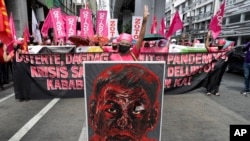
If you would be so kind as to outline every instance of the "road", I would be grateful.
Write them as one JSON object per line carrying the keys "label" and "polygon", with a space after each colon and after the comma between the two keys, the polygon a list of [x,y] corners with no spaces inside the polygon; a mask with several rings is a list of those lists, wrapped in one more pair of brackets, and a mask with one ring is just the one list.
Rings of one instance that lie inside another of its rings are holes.
{"label": "road", "polygon": [[[162,141],[199,141],[203,140],[208,141],[225,141],[229,140],[229,125],[234,124],[250,124],[250,114],[249,110],[250,104],[250,97],[243,97],[240,93],[243,87],[243,77],[235,74],[226,73],[223,78],[222,84],[220,90],[221,96],[208,96],[204,94],[205,89],[201,88],[185,94],[177,95],[164,95],[163,111],[162,118]],[[9,140],[14,141],[18,140],[25,141],[85,141],[85,110],[84,98],[37,100],[33,100],[26,102],[20,102],[14,98],[13,87],[10,87],[5,90],[0,92],[0,140],[5,141]]]}

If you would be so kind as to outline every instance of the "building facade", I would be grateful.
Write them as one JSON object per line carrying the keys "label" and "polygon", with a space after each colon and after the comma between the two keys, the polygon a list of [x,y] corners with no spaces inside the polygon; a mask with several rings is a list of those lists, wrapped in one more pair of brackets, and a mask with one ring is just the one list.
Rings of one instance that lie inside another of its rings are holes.
{"label": "building facade", "polygon": [[169,0],[167,3],[165,13],[167,25],[170,25],[172,19],[176,11],[178,10],[184,25],[184,29],[177,31],[177,32],[175,36],[179,36],[185,34],[186,36],[189,40],[193,40],[194,38],[198,39],[203,42],[208,30],[208,26],[212,17],[219,7],[221,2],[220,0]]}
{"label": "building facade", "polygon": [[226,4],[225,13],[223,21],[223,32],[221,33],[221,37],[223,37],[229,40],[231,40],[235,41],[236,45],[239,45],[247,43],[249,40],[250,42],[250,0],[226,0]]}
{"label": "building facade", "polygon": [[[195,38],[200,40],[203,42],[206,36],[211,19],[216,12],[219,8],[223,0],[167,0],[166,3],[165,15],[167,24],[169,28],[169,26],[176,10],[178,10],[184,24],[184,28],[176,33],[175,37],[176,36],[183,34],[187,35],[188,38],[192,40]],[[250,34],[250,0],[226,0],[225,10],[225,14],[223,20],[223,24],[222,31],[220,36],[229,40],[234,40],[237,45],[242,44],[250,40],[249,38]]]}

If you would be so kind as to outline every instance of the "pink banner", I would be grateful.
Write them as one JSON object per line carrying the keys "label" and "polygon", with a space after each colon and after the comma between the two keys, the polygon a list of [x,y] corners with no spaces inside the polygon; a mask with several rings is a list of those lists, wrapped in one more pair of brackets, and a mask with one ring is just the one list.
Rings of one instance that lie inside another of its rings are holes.
{"label": "pink banner", "polygon": [[108,26],[108,38],[110,39],[116,37],[118,37],[119,33],[118,35],[118,28],[117,30],[118,24],[118,19],[109,19]]}
{"label": "pink banner", "polygon": [[132,19],[132,29],[131,33],[132,31],[132,36],[133,40],[138,40],[142,24],[143,18],[144,17],[138,16],[133,16]]}
{"label": "pink banner", "polygon": [[96,34],[100,36],[107,37],[108,37],[107,33],[108,34],[107,28],[108,30],[107,23],[107,11],[105,10],[99,10],[97,13],[96,28]]}
{"label": "pink banner", "polygon": [[73,35],[76,35],[77,19],[77,17],[75,16],[66,16],[66,34],[67,34],[66,38],[69,39],[67,38]]}
{"label": "pink banner", "polygon": [[61,13],[61,9],[59,8],[55,8],[57,9],[52,9],[51,14],[51,18],[53,22],[54,33],[56,41],[66,36],[64,23],[62,14]]}
{"label": "pink banner", "polygon": [[92,14],[91,10],[87,9],[82,9],[80,10],[81,26],[81,36],[84,37],[89,37],[94,36],[93,26],[92,19]]}

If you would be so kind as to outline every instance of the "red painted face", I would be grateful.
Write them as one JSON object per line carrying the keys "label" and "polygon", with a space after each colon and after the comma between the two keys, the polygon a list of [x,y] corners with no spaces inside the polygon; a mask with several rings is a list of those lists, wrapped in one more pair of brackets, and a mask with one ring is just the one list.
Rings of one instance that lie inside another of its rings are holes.
{"label": "red painted face", "polygon": [[150,113],[154,107],[151,103],[149,98],[144,90],[140,87],[131,89],[132,88],[125,88],[121,86],[111,84],[107,84],[107,85],[103,87],[96,102],[96,112],[95,116],[96,116],[95,120],[96,126],[95,133],[99,135],[104,141],[139,141],[142,137],[146,135],[149,130],[154,125],[150,124]]}

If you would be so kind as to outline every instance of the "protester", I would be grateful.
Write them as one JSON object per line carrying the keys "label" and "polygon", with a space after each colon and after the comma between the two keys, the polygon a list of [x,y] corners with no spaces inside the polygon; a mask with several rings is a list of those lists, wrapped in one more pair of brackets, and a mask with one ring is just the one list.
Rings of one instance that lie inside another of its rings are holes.
{"label": "protester", "polygon": [[13,51],[8,54],[7,51],[7,47],[0,39],[0,87],[3,91],[4,87],[2,86],[7,83],[8,83],[8,76],[7,78],[8,72],[7,73],[5,69],[8,69],[6,68],[7,66],[7,62],[9,62],[13,57],[14,56]]}
{"label": "protester", "polygon": [[[226,68],[228,64],[228,61],[225,61],[225,63],[224,60],[222,62],[218,62],[218,63],[222,63],[222,65],[219,65],[217,64],[213,71],[208,74],[206,87],[207,91],[206,94],[209,95],[213,94],[217,96],[220,96],[219,91],[220,84],[224,73]],[[228,49],[223,49],[223,48],[225,44],[225,39],[219,39],[217,44],[218,45],[214,47],[210,47],[209,44],[210,34],[211,36],[210,30],[207,35],[207,37],[206,41],[205,46],[208,52],[216,52],[225,51]]]}
{"label": "protester", "polygon": [[142,44],[146,30],[146,25],[149,14],[148,7],[146,4],[144,7],[144,13],[142,25],[138,40],[137,41],[135,45],[135,46],[132,47],[132,36],[131,34],[123,33],[117,38],[119,39],[118,42],[119,42],[118,47],[118,53],[114,53],[110,56],[110,60],[113,61],[134,61],[138,60],[140,51],[140,49],[142,46]]}
{"label": "protester", "polygon": [[176,44],[177,40],[176,42],[176,39],[171,39],[170,45],[171,44]]}
{"label": "protester", "polygon": [[88,110],[89,110],[88,121],[94,133],[90,138],[90,141],[156,141],[148,137],[148,133],[154,130],[159,122],[159,116],[160,112],[159,99],[161,83],[157,75],[149,69],[139,65],[133,64],[119,64],[108,68],[103,71],[95,78],[92,91],[90,98]]}
{"label": "protester", "polygon": [[246,96],[247,96],[247,93],[248,95],[250,89],[249,87],[250,71],[250,42],[249,42],[244,46],[243,51],[243,52],[247,52],[246,53],[243,66],[244,76],[244,90],[240,93],[242,94]]}
{"label": "protester", "polygon": [[114,39],[112,42],[112,47],[113,51],[117,51],[118,46],[118,42],[117,39]]}

